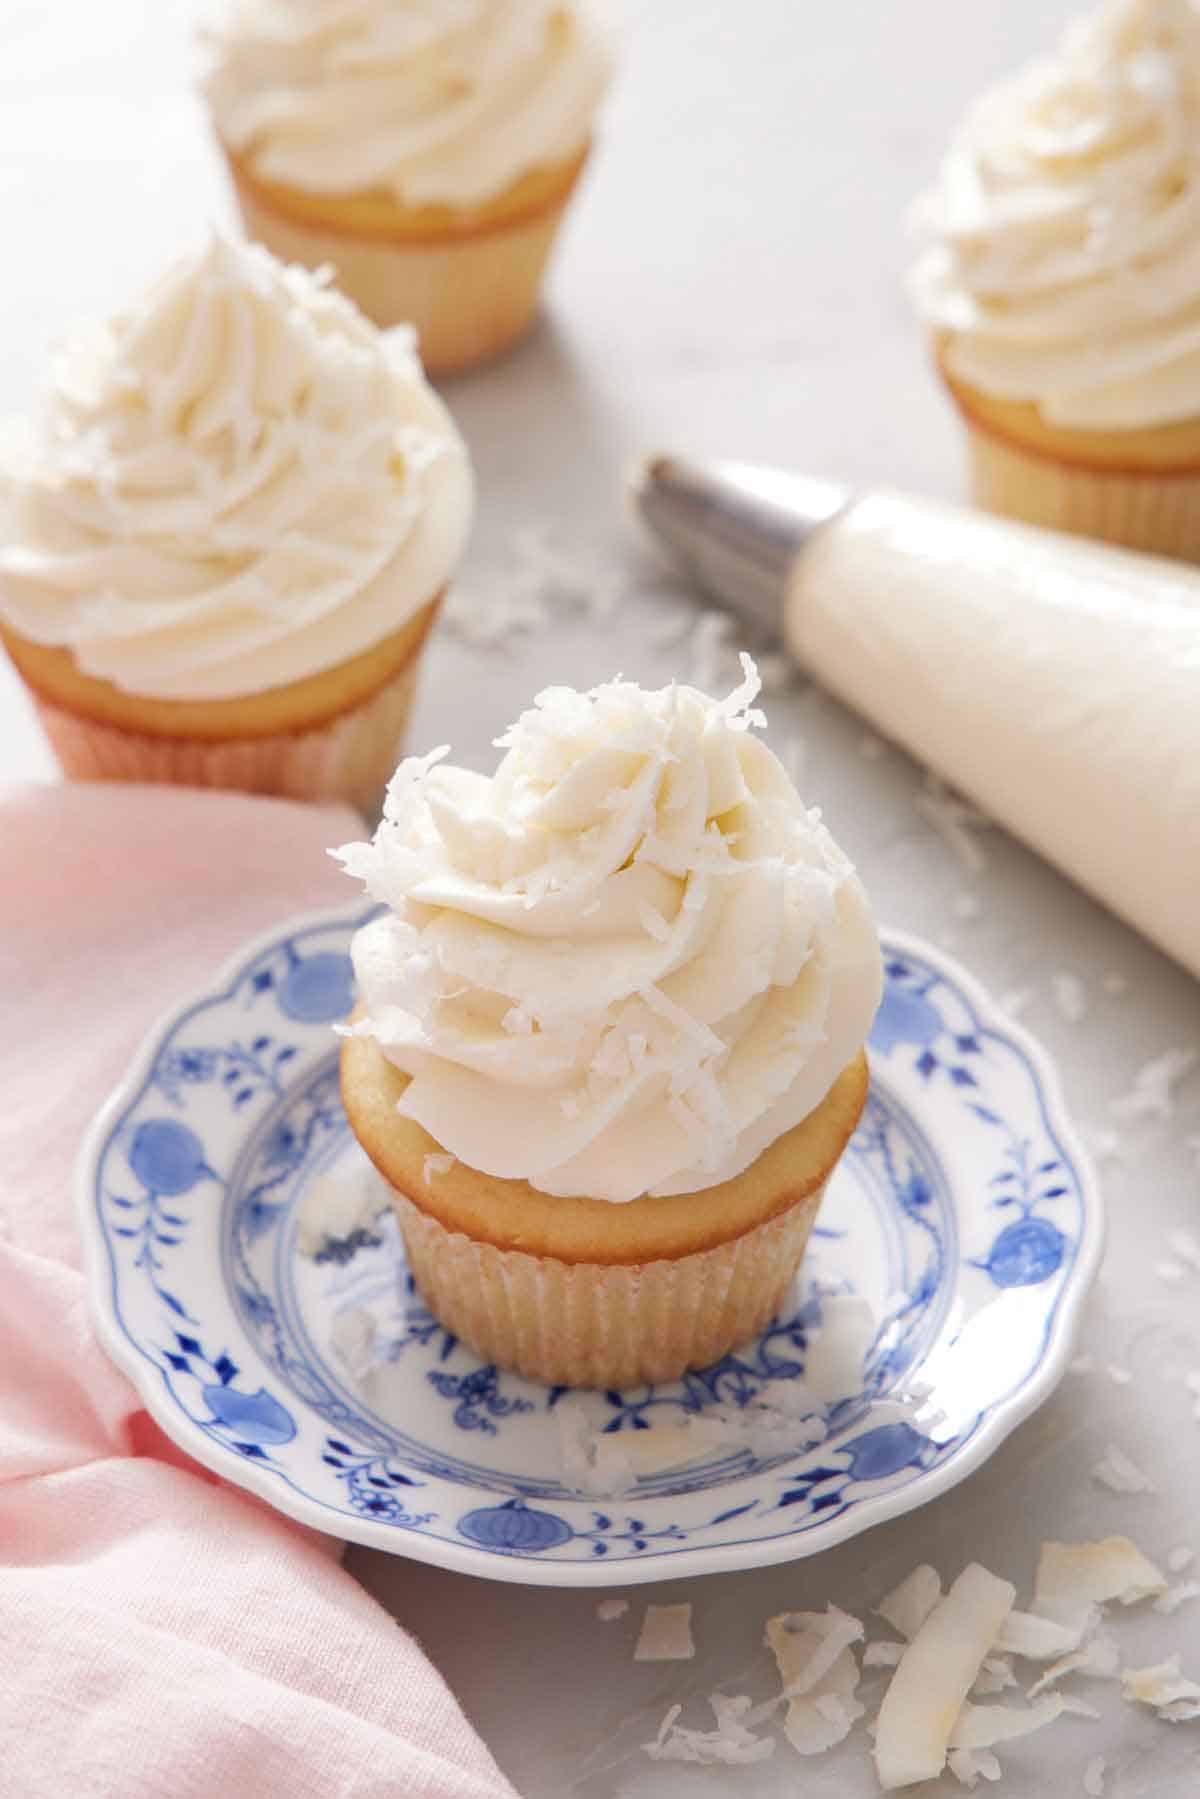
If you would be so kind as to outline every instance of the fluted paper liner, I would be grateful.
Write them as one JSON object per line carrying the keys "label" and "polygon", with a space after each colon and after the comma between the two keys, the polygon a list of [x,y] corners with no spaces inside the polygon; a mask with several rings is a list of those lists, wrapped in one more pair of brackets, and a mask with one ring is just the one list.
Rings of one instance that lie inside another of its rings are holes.
{"label": "fluted paper liner", "polygon": [[425,1301],[440,1321],[490,1363],[550,1384],[604,1388],[673,1380],[689,1368],[707,1366],[764,1328],[780,1308],[801,1259],[827,1182],[790,1208],[715,1249],[630,1266],[571,1263],[496,1247],[448,1229],[395,1189],[391,1189],[412,1274]]}
{"label": "fluted paper liner", "polygon": [[466,368],[500,353],[525,334],[536,312],[544,272],[571,193],[531,215],[469,235],[422,241],[389,240],[330,230],[283,214],[266,204],[230,157],[229,165],[246,231],[284,261],[335,268],[338,286],[382,329],[406,322],[415,327],[422,363],[428,372],[443,373]]}
{"label": "fluted paper liner", "polygon": [[399,748],[415,691],[420,650],[390,680],[364,701],[318,727],[265,737],[214,741],[140,733],[78,716],[34,693],[39,718],[65,774],[77,780],[162,783],[238,790],[304,800],[345,800],[371,818],[397,763]]}
{"label": "fluted paper liner", "polygon": [[1077,466],[1027,451],[966,420],[972,497],[980,507],[1029,523],[1092,537],[1132,549],[1200,562],[1200,471],[1168,471],[1137,473]]}

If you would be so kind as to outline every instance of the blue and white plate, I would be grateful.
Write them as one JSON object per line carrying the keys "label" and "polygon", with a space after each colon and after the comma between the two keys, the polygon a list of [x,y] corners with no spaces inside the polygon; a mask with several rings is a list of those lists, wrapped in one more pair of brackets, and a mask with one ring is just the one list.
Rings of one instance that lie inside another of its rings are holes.
{"label": "blue and white plate", "polygon": [[[368,913],[295,920],[250,948],[155,1033],[92,1129],[80,1161],[79,1192],[95,1316],[106,1348],[135,1381],[155,1419],[192,1456],[302,1521],[334,1535],[479,1575],[531,1583],[603,1585],[730,1569],[804,1556],[925,1502],[967,1475],[1049,1394],[1067,1364],[1078,1309],[1101,1256],[1101,1204],[1044,1056],[943,954],[894,933],[886,937],[887,987],[872,1039],[872,1092],[863,1120],[832,1183],[787,1312],[752,1344],[671,1386],[575,1396],[495,1371],[443,1330],[413,1295],[390,1212],[373,1212],[362,1161],[340,1108],[334,1023],[351,1005],[349,938]],[[629,1460],[621,1498],[582,1493],[563,1446],[566,1420],[604,1453],[665,1442],[676,1450]],[[766,1416],[772,1429],[737,1428]]]}

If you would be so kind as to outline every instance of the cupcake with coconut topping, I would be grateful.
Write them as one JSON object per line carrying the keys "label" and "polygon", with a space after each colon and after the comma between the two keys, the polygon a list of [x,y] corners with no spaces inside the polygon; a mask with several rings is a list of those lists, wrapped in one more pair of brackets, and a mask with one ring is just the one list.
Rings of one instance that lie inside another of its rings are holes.
{"label": "cupcake with coconut topping", "polygon": [[755,734],[757,680],[749,661],[744,686],[720,704],[685,686],[649,693],[619,680],[586,693],[549,689],[500,741],[505,755],[491,778],[445,764],[442,751],[400,764],[375,839],[336,852],[384,909],[352,944],[361,1005],[342,1049],[342,1091],[352,1129],[391,1187],[414,1277],[432,1311],[487,1359],[546,1381],[599,1386],[667,1379],[714,1360],[769,1321],[795,1273],[827,1181],[853,1130],[868,1090],[863,1045],[879,998],[881,974],[878,942],[860,882],[816,814],[804,806],[779,762]]}
{"label": "cupcake with coconut topping", "polygon": [[967,116],[933,191],[918,205],[917,220],[930,242],[914,270],[913,294],[931,333],[937,365],[967,427],[975,498],[998,512],[1144,549],[1200,559],[1200,13],[1190,0],[1110,0],[1100,12],[1068,29],[1056,53],[986,95]]}
{"label": "cupcake with coconut topping", "polygon": [[417,330],[424,364],[433,372],[462,368],[496,353],[520,336],[532,320],[548,256],[588,153],[595,113],[612,73],[613,36],[604,0],[227,0],[206,35],[211,63],[205,86],[215,128],[229,165],[247,230],[289,260],[334,267],[340,284],[379,325],[409,320]]}
{"label": "cupcake with coconut topping", "polygon": [[65,772],[81,778],[169,781],[376,805],[395,762],[425,637],[464,544],[473,504],[466,448],[404,334],[383,335],[318,276],[280,264],[263,249],[216,239],[178,261],[138,303],[68,350],[59,363],[44,420],[9,448],[0,471],[0,635],[33,696]]}

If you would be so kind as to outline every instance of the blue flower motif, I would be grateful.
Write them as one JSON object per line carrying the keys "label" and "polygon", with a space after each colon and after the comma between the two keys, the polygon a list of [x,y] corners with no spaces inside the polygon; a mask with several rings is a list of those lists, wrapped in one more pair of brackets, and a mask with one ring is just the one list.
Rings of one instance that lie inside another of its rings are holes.
{"label": "blue flower motif", "polygon": [[301,1023],[337,1022],[352,1010],[354,996],[352,964],[348,955],[340,952],[325,951],[304,958],[294,957],[277,993],[279,1007],[289,1017]]}
{"label": "blue flower motif", "polygon": [[466,1538],[482,1547],[509,1554],[541,1553],[568,1542],[574,1534],[571,1526],[557,1514],[531,1507],[519,1499],[512,1499],[499,1506],[475,1509],[458,1519],[457,1530]]}
{"label": "blue flower motif", "polygon": [[1028,1216],[1006,1228],[996,1239],[986,1260],[975,1265],[984,1267],[998,1286],[1006,1288],[1039,1284],[1058,1272],[1067,1248],[1067,1240],[1059,1229],[1047,1220]]}
{"label": "blue flower motif", "polygon": [[252,1443],[279,1445],[290,1441],[296,1436],[296,1425],[290,1413],[263,1387],[253,1394],[240,1393],[230,1386],[213,1384],[202,1387],[202,1395],[216,1422],[236,1432],[238,1436]]}
{"label": "blue flower motif", "polygon": [[128,1158],[134,1173],[148,1191],[160,1196],[178,1196],[190,1190],[201,1178],[211,1175],[200,1139],[190,1128],[173,1119],[151,1119],[140,1124],[135,1131]]}
{"label": "blue flower motif", "polygon": [[911,1465],[919,1465],[930,1446],[930,1440],[907,1423],[898,1422],[875,1427],[840,1446],[841,1451],[850,1456],[849,1481],[871,1481],[885,1478]]}
{"label": "blue flower motif", "polygon": [[870,1034],[870,1045],[882,1055],[890,1054],[898,1045],[906,1043],[925,1048],[936,1040],[944,1028],[941,1016],[926,994],[888,982]]}

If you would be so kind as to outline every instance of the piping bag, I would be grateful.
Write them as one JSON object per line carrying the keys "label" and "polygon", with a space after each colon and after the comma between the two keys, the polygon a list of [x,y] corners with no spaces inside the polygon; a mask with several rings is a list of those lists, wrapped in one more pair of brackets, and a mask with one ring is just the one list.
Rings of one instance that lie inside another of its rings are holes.
{"label": "piping bag", "polygon": [[633,503],[643,522],[702,588],[760,627],[780,632],[805,671],[1195,975],[1200,976],[1200,569],[897,492],[876,489],[857,495],[833,483],[737,463],[698,464],[660,455],[647,460],[633,477]]}

